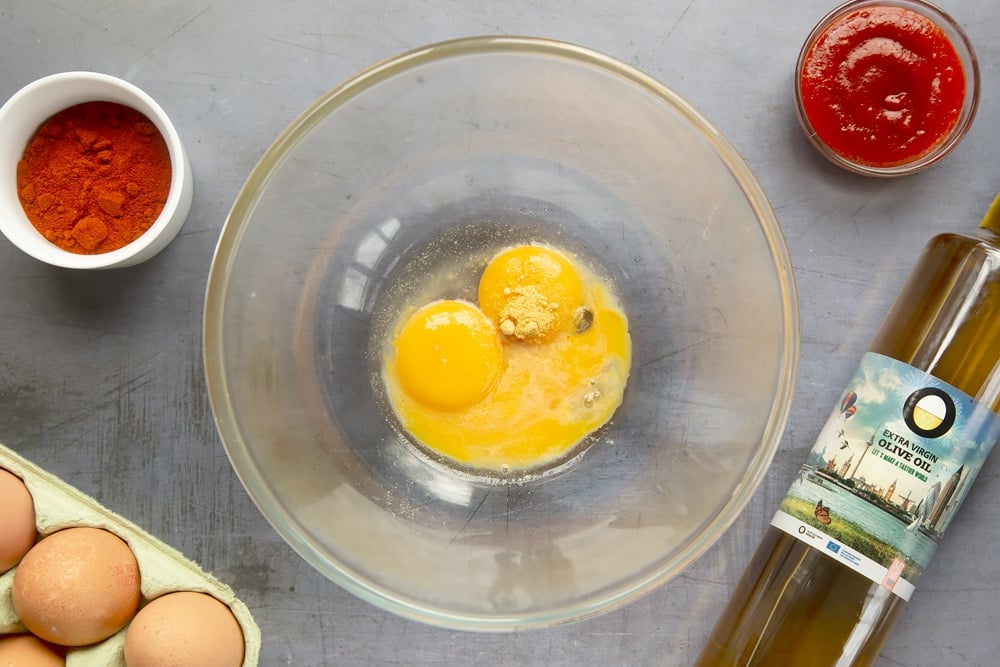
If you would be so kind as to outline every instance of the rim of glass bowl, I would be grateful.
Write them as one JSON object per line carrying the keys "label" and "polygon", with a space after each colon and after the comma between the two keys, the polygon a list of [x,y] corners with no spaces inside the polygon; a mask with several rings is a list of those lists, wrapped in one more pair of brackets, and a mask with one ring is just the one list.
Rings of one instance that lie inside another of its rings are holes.
{"label": "rim of glass bowl", "polygon": [[[761,482],[775,454],[787,419],[796,377],[799,349],[798,299],[791,261],[781,230],[763,190],[735,148],[711,123],[676,93],[644,73],[605,54],[574,44],[536,37],[465,37],[417,48],[371,66],[328,91],[304,111],[278,136],[251,172],[234,203],[220,236],[209,275],[204,312],[204,355],[209,397],[223,445],[234,469],[254,503],[276,531],[307,562],[339,586],[375,606],[404,617],[451,629],[500,631],[553,626],[594,616],[627,604],[675,576],[711,547],[737,518]],[[735,493],[730,496],[710,523],[688,541],[671,560],[651,572],[641,573],[612,590],[584,597],[574,603],[541,612],[510,614],[462,614],[430,606],[388,590],[336,561],[301,530],[262,477],[237,425],[222,363],[222,313],[231,270],[248,220],[273,168],[322,117],[373,86],[412,67],[445,59],[492,52],[512,52],[567,59],[609,73],[641,88],[682,115],[709,140],[741,188],[755,214],[771,254],[779,284],[783,313],[782,365],[773,406],[763,432],[758,453]]]}
{"label": "rim of glass bowl", "polygon": [[[795,69],[794,93],[796,113],[799,123],[811,144],[830,162],[856,174],[885,178],[909,175],[928,169],[950,154],[965,137],[970,129],[978,109],[980,93],[980,76],[978,59],[969,37],[953,17],[939,7],[925,0],[848,0],[827,13],[815,26],[806,39],[799,53]],[[834,20],[856,9],[871,6],[884,6],[905,8],[917,12],[935,23],[943,32],[953,46],[965,70],[966,93],[960,115],[955,125],[945,138],[927,153],[911,162],[887,167],[876,167],[862,164],[844,157],[832,149],[817,135],[804,109],[801,87],[801,75],[807,54],[815,42]]]}

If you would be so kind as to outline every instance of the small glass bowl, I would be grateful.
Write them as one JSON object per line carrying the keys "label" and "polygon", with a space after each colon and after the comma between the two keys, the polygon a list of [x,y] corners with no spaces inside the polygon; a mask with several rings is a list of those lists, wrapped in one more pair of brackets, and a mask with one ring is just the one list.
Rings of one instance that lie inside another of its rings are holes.
{"label": "small glass bowl", "polygon": [[[980,93],[980,79],[978,61],[972,45],[966,33],[954,19],[938,7],[923,0],[851,0],[830,11],[815,27],[805,41],[797,60],[794,85],[797,116],[808,139],[821,154],[835,164],[857,174],[880,177],[896,177],[920,172],[936,164],[952,151],[968,133],[977,111]],[[928,19],[940,28],[955,49],[963,67],[965,79],[965,97],[957,121],[950,131],[931,149],[903,163],[886,166],[875,166],[851,159],[836,151],[819,137],[808,116],[804,105],[801,85],[803,72],[809,52],[822,35],[837,21],[849,14],[865,7],[897,7],[913,11]]]}
{"label": "small glass bowl", "polygon": [[[164,110],[148,94],[127,81],[102,73],[77,71],[53,74],[33,81],[16,92],[0,109],[0,232],[22,251],[40,261],[59,267],[75,269],[100,269],[126,267],[148,260],[166,247],[182,227],[190,209],[193,191],[193,179],[190,164],[178,134]],[[100,254],[79,254],[65,250],[50,242],[32,225],[21,204],[17,190],[16,168],[28,142],[42,123],[56,113],[78,104],[94,101],[109,101],[128,106],[145,115],[161,134],[167,146],[171,163],[171,186],[162,211],[147,231],[124,247]]]}

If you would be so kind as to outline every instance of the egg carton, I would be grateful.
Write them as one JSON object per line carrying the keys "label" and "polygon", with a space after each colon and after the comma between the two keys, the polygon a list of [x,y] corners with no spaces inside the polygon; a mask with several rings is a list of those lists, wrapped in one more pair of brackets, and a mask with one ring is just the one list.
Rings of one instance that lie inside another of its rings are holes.
{"label": "egg carton", "polygon": [[[243,667],[257,667],[261,642],[260,631],[246,605],[236,597],[233,591],[176,550],[155,538],[130,521],[105,508],[95,500],[30,462],[4,446],[0,444],[0,466],[22,479],[33,497],[36,515],[36,528],[42,537],[64,528],[86,526],[106,529],[124,540],[134,553],[140,570],[141,605],[164,594],[179,591],[189,591],[206,593],[227,604],[241,626],[245,644]],[[110,638],[92,645],[67,649],[66,667],[125,667],[124,652],[126,627]],[[0,576],[0,635],[27,632],[14,611],[11,592],[16,567]]]}

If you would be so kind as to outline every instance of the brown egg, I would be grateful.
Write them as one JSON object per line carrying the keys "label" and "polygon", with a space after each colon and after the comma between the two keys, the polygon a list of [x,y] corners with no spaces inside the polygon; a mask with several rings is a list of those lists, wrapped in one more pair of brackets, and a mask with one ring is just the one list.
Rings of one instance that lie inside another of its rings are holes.
{"label": "brown egg", "polygon": [[33,499],[26,486],[20,478],[4,469],[0,469],[0,534],[0,573],[6,572],[16,565],[32,546],[37,537]]}
{"label": "brown egg", "polygon": [[121,629],[134,615],[140,601],[139,572],[135,556],[127,544],[109,531],[88,527],[78,527],[61,530],[43,538],[25,555],[15,573],[12,589],[12,602],[16,613],[28,630],[45,640],[65,646],[81,646],[101,641]]}
{"label": "brown egg", "polygon": [[240,625],[228,606],[207,594],[183,591],[167,594],[155,599],[139,611],[127,630],[124,650],[126,665],[132,667],[238,667],[244,662],[244,639]]}
{"label": "brown egg", "polygon": [[0,636],[0,667],[61,667],[65,666],[65,660],[55,647],[50,646],[38,638],[30,634]]}

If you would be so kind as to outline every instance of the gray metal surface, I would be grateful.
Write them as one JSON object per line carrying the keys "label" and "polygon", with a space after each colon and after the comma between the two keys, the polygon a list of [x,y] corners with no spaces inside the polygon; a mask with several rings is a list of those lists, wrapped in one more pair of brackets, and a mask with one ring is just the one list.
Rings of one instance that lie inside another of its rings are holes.
{"label": "gray metal surface", "polygon": [[[137,268],[78,274],[41,265],[0,240],[0,440],[176,547],[227,583],[248,603],[264,633],[261,665],[690,665],[789,483],[924,243],[936,232],[973,229],[1000,186],[1000,7],[992,0],[940,0],[968,31],[980,57],[983,85],[980,113],[967,140],[946,161],[924,174],[885,182],[851,176],[829,165],[809,146],[794,120],[791,73],[803,38],[833,3],[814,0],[584,1],[272,2],[58,3],[18,0],[0,5],[0,100],[37,77],[60,71],[86,68],[123,77],[148,91],[171,115],[189,153],[196,179],[194,205],[183,232],[162,254]],[[281,541],[245,495],[215,432],[205,388],[201,354],[202,305],[214,245],[237,190],[261,154],[286,124],[320,94],[360,69],[404,50],[446,38],[496,33],[537,35],[582,43],[634,64],[684,95],[731,139],[759,178],[782,224],[797,276],[802,324],[801,360],[792,414],[772,469],[741,518],[716,546],[679,578],[637,602],[593,620],[544,631],[495,636],[449,632],[394,617],[350,596],[311,569]],[[883,653],[878,666],[995,665],[999,646],[995,621],[1000,614],[1000,504],[1000,457],[988,463]]]}

